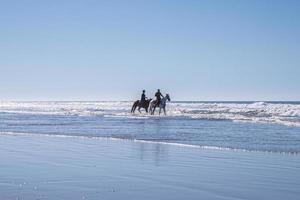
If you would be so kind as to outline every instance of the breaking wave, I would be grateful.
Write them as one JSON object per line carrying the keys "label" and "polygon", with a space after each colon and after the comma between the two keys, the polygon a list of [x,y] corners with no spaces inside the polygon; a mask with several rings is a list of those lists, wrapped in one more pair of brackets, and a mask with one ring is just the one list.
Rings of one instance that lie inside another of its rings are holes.
{"label": "breaking wave", "polygon": [[[279,103],[271,102],[254,102],[250,103],[246,102],[184,102],[170,102],[167,106],[167,114],[166,118],[186,118],[202,120],[229,120],[241,122],[266,123],[300,127],[300,103],[295,103],[283,102]],[[159,116],[151,116],[144,113],[131,115],[130,110],[133,102],[120,102],[113,101],[115,102],[0,102],[0,112],[5,113],[33,114],[58,115],[98,116],[101,117],[114,117],[138,119],[150,118]]]}

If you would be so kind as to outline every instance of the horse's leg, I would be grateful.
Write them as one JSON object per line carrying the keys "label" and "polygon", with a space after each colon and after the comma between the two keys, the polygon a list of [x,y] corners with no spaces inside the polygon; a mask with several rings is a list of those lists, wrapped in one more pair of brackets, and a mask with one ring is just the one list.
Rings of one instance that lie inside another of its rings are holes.
{"label": "horse's leg", "polygon": [[134,113],[136,108],[136,103],[134,103],[131,110],[131,113]]}
{"label": "horse's leg", "polygon": [[164,115],[166,115],[166,111],[164,106],[163,111],[164,109]]}
{"label": "horse's leg", "polygon": [[160,115],[163,108],[163,106],[161,105],[159,106],[160,110]]}
{"label": "horse's leg", "polygon": [[135,111],[137,107],[138,105],[139,107],[139,100],[138,100],[134,102],[133,107],[132,105],[131,113],[135,113]]}
{"label": "horse's leg", "polygon": [[152,111],[152,115],[154,115],[156,107],[155,105]]}
{"label": "horse's leg", "polygon": [[140,108],[142,107],[138,107],[139,114],[140,112],[141,114]]}

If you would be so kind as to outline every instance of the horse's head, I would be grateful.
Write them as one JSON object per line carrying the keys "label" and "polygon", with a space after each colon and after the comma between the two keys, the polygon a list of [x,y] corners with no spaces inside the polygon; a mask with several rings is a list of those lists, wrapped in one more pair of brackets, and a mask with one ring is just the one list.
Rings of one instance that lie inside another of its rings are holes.
{"label": "horse's head", "polygon": [[166,94],[166,99],[169,101],[171,101],[169,94]]}

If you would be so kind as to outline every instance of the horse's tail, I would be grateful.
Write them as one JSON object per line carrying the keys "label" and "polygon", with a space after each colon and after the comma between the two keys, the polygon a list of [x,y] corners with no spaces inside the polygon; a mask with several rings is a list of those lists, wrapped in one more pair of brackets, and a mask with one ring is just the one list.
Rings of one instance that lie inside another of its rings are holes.
{"label": "horse's tail", "polygon": [[146,101],[145,107],[147,114],[148,112],[148,111],[150,104],[152,100],[151,98],[147,100]]}
{"label": "horse's tail", "polygon": [[132,113],[134,113],[139,102],[139,100],[135,101],[132,107],[131,112]]}
{"label": "horse's tail", "polygon": [[152,111],[151,100],[150,102],[149,100],[149,112],[151,115]]}
{"label": "horse's tail", "polygon": [[154,101],[150,101],[150,107],[149,111],[152,116],[154,113]]}

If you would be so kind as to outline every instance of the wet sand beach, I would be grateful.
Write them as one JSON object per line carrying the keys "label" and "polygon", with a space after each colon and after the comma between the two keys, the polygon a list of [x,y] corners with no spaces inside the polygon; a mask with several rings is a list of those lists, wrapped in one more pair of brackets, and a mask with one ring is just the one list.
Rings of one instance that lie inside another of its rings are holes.
{"label": "wet sand beach", "polygon": [[37,135],[17,135],[1,134],[0,139],[0,155],[1,159],[0,170],[0,199],[145,199],[287,199],[297,199],[300,194],[300,155],[281,153],[254,152],[227,150],[214,150],[195,148],[187,146],[178,146],[170,144],[150,143],[115,139],[72,137]]}

